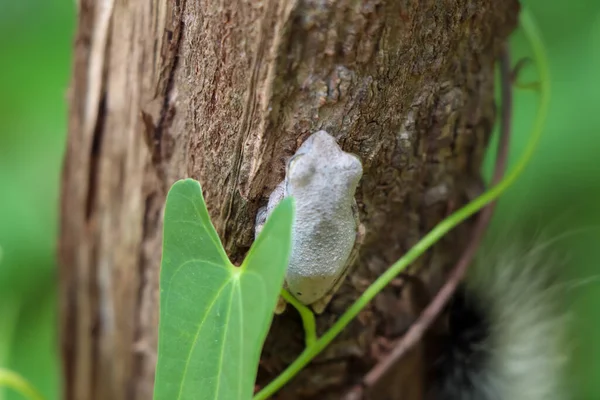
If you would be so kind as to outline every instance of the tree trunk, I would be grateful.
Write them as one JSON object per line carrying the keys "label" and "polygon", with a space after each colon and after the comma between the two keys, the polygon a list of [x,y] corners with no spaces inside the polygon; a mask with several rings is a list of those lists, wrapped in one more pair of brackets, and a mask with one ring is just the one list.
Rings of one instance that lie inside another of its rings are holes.
{"label": "tree trunk", "polygon": [[[255,212],[283,176],[285,161],[309,134],[323,128],[336,137],[344,150],[360,155],[365,171],[357,195],[360,217],[367,230],[359,261],[324,314],[318,317],[318,331],[325,331],[367,286],[451,210],[465,203],[481,190],[479,169],[494,121],[494,62],[501,44],[516,25],[518,1],[473,0],[257,1],[80,0],[70,101],[69,136],[63,176],[61,235],[61,326],[66,398],[74,400],[103,399],[152,399],[158,315],[158,275],[161,256],[162,213],[167,190],[175,180],[189,176],[201,181],[210,213],[232,261],[240,262],[252,243]],[[279,399],[339,399],[401,335],[411,321],[411,306],[397,284],[384,290],[347,328],[334,343],[275,397]],[[258,384],[263,386],[295,358],[304,345],[299,320],[293,309],[275,318],[262,357]],[[434,289],[463,248],[468,224],[456,229],[411,267],[422,272]],[[422,362],[418,347],[394,373],[393,385],[384,385],[375,398],[410,398],[420,398]]]}

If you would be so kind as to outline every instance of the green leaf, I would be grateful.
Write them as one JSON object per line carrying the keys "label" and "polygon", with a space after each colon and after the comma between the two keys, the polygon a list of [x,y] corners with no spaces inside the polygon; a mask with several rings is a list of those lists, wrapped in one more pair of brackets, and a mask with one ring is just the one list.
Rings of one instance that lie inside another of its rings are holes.
{"label": "green leaf", "polygon": [[282,201],[268,220],[241,267],[234,266],[228,259],[207,212],[199,182],[190,179],[175,182],[167,196],[164,225],[163,254],[160,279],[160,310],[158,360],[154,392],[154,400],[168,400],[251,399],[261,350],[268,331],[282,286],[290,252],[293,205],[291,198]]}

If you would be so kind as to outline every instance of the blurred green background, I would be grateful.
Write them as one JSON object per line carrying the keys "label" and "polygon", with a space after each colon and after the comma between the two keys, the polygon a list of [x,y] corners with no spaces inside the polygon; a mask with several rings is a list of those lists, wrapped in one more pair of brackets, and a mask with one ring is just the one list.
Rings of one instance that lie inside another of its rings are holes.
{"label": "blurred green background", "polygon": [[[0,0],[0,367],[8,367],[28,378],[49,400],[58,399],[60,381],[57,345],[57,307],[55,249],[57,234],[59,181],[66,134],[66,91],[70,77],[72,36],[74,32],[75,12],[74,1]],[[600,81],[600,0],[575,0],[566,3],[535,0],[526,2],[538,22],[545,39],[552,77],[552,97],[549,117],[542,141],[532,162],[515,186],[501,199],[494,222],[494,229],[500,231],[507,226],[530,235],[542,231],[551,236],[570,233],[554,245],[568,251],[572,261],[568,274],[575,280],[597,275],[600,257]],[[573,322],[577,335],[572,383],[579,399],[600,399],[600,311],[600,283],[581,285],[574,293],[572,301],[577,312]],[[536,107],[536,94],[518,90],[515,95],[514,138],[512,144],[511,161],[519,156],[527,140]],[[525,39],[519,31],[512,39],[513,59],[529,54]],[[0,400],[20,399],[15,393],[0,391]],[[528,67],[523,79],[536,78]],[[491,167],[488,159],[486,171]]]}
{"label": "blurred green background", "polygon": [[[0,258],[0,367],[8,367],[28,378],[49,399],[58,399],[60,380],[57,347],[57,306],[55,250],[58,226],[57,215],[60,171],[66,136],[66,90],[70,76],[72,39],[75,27],[75,1],[0,0],[0,246],[2,254]],[[0,390],[0,400],[23,398],[18,394]]]}

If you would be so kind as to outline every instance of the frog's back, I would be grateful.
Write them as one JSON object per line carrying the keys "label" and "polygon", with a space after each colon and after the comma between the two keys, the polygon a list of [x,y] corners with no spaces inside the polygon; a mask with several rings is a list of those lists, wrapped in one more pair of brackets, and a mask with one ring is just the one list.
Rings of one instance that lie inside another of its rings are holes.
{"label": "frog's back", "polygon": [[326,295],[344,272],[356,238],[356,225],[351,208],[348,212],[349,216],[328,224],[327,221],[306,219],[301,229],[294,229],[292,251],[286,275],[286,281],[289,289],[295,297],[305,304],[311,304]]}

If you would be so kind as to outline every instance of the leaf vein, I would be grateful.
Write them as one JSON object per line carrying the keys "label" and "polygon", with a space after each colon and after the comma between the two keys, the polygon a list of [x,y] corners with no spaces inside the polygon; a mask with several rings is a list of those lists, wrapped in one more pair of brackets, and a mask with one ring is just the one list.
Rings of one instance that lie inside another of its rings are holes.
{"label": "leaf vein", "polygon": [[210,312],[215,305],[220,296],[221,292],[231,283],[231,280],[227,280],[218,290],[209,306],[206,310],[206,312],[201,321],[199,322],[194,339],[190,348],[184,369],[182,375],[181,383],[179,389],[177,399],[180,399],[188,369],[192,356],[193,350],[197,343],[200,331],[205,323]]}
{"label": "leaf vein", "polygon": [[[220,366],[219,371],[223,371],[223,357],[225,347],[227,332],[230,327],[229,319],[231,315],[231,311],[233,302],[232,298],[235,290],[235,282],[231,281],[233,286],[229,301],[229,307],[224,322],[223,338],[221,348],[221,352],[219,357],[218,364]],[[223,372],[220,372],[217,377],[217,391],[214,398],[219,399],[218,395],[221,387],[220,382]]]}

